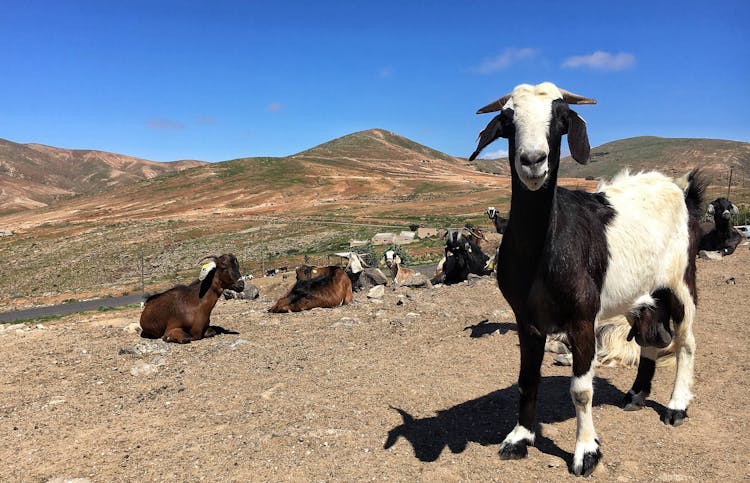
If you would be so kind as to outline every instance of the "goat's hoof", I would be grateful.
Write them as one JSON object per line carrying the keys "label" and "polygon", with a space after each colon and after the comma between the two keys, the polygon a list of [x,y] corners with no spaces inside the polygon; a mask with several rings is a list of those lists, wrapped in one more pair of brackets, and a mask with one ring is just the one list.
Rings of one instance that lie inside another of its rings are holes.
{"label": "goat's hoof", "polygon": [[662,422],[669,425],[676,427],[681,425],[688,416],[686,410],[674,409],[670,409],[668,408],[662,417]]}
{"label": "goat's hoof", "polygon": [[575,476],[582,476],[587,477],[591,475],[597,466],[602,456],[601,452],[598,447],[595,451],[584,453],[580,464],[573,464],[572,471]]}
{"label": "goat's hoof", "polygon": [[645,397],[641,394],[636,394],[631,390],[624,395],[623,400],[623,409],[626,411],[635,411],[643,409],[645,405]]}
{"label": "goat's hoof", "polygon": [[504,443],[501,448],[499,454],[501,460],[508,460],[521,459],[527,457],[528,453],[527,447],[529,442],[523,441],[519,441],[514,443]]}
{"label": "goat's hoof", "polygon": [[623,410],[628,411],[637,411],[643,409],[644,406],[642,402],[631,402],[629,403],[625,403],[623,406]]}

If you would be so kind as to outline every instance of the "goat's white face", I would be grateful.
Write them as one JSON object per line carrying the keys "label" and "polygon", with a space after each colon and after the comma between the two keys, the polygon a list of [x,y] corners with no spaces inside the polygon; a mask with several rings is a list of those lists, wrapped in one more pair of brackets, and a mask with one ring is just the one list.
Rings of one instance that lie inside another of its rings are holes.
{"label": "goat's white face", "polygon": [[535,86],[523,84],[515,88],[506,106],[514,111],[513,121],[515,128],[515,135],[516,149],[513,162],[520,179],[529,190],[535,191],[542,187],[546,181],[549,173],[548,157],[550,150],[548,142],[550,124],[552,113],[552,102],[563,97],[560,91],[554,84],[546,82]]}
{"label": "goat's white face", "polygon": [[400,264],[401,260],[399,256],[393,250],[389,250],[384,253],[384,259],[386,266],[390,268],[395,264]]}

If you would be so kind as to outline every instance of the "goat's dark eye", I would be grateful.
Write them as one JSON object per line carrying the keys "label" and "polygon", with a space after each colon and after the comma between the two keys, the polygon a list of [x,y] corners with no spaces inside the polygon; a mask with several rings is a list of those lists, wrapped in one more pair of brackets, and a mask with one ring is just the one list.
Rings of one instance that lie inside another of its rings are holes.
{"label": "goat's dark eye", "polygon": [[514,111],[511,109],[506,109],[502,111],[501,120],[503,126],[508,125],[508,124],[512,125],[512,123],[514,115]]}

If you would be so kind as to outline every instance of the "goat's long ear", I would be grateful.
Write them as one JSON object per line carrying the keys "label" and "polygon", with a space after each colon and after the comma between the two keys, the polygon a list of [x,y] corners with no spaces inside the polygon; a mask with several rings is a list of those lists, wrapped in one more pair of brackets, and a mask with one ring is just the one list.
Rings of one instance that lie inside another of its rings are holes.
{"label": "goat's long ear", "polygon": [[205,277],[199,279],[201,283],[199,291],[199,298],[203,298],[203,297],[208,291],[211,288],[215,274],[215,269],[212,269],[207,273]]}
{"label": "goat's long ear", "polygon": [[472,162],[485,147],[497,139],[504,136],[501,119],[503,115],[502,113],[492,119],[485,128],[485,129],[480,132],[477,149],[473,152],[469,158]]}
{"label": "goat's long ear", "polygon": [[199,280],[203,281],[203,280],[207,278],[210,273],[215,270],[217,265],[216,262],[212,261],[202,265],[200,274],[199,275]]}
{"label": "goat's long ear", "polygon": [[715,207],[713,203],[709,203],[707,210],[707,213],[713,215],[715,211]]}
{"label": "goat's long ear", "polygon": [[590,156],[590,149],[585,120],[579,116],[576,112],[569,110],[568,123],[568,143],[571,155],[579,164],[587,164]]}
{"label": "goat's long ear", "polygon": [[737,206],[733,204],[731,206],[731,211],[732,215],[738,215],[739,211]]}

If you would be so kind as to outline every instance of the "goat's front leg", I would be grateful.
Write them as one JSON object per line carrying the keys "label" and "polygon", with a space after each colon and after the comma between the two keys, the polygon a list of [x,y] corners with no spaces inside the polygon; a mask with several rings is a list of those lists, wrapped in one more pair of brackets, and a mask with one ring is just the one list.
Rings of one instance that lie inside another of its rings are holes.
{"label": "goat's front leg", "polygon": [[527,445],[534,445],[535,433],[535,418],[537,393],[540,379],[540,369],[544,354],[545,336],[528,333],[525,324],[519,324],[519,334],[521,361],[518,383],[520,394],[518,421],[515,427],[505,438],[500,449],[500,459],[519,459],[527,456]]}
{"label": "goat's front leg", "polygon": [[573,373],[570,390],[576,413],[577,421],[576,444],[571,471],[577,476],[588,476],[593,472],[601,458],[598,438],[593,423],[592,412],[593,390],[593,381],[595,362],[595,335],[593,322],[586,321],[579,324],[574,324],[575,329],[568,333],[573,357]]}

